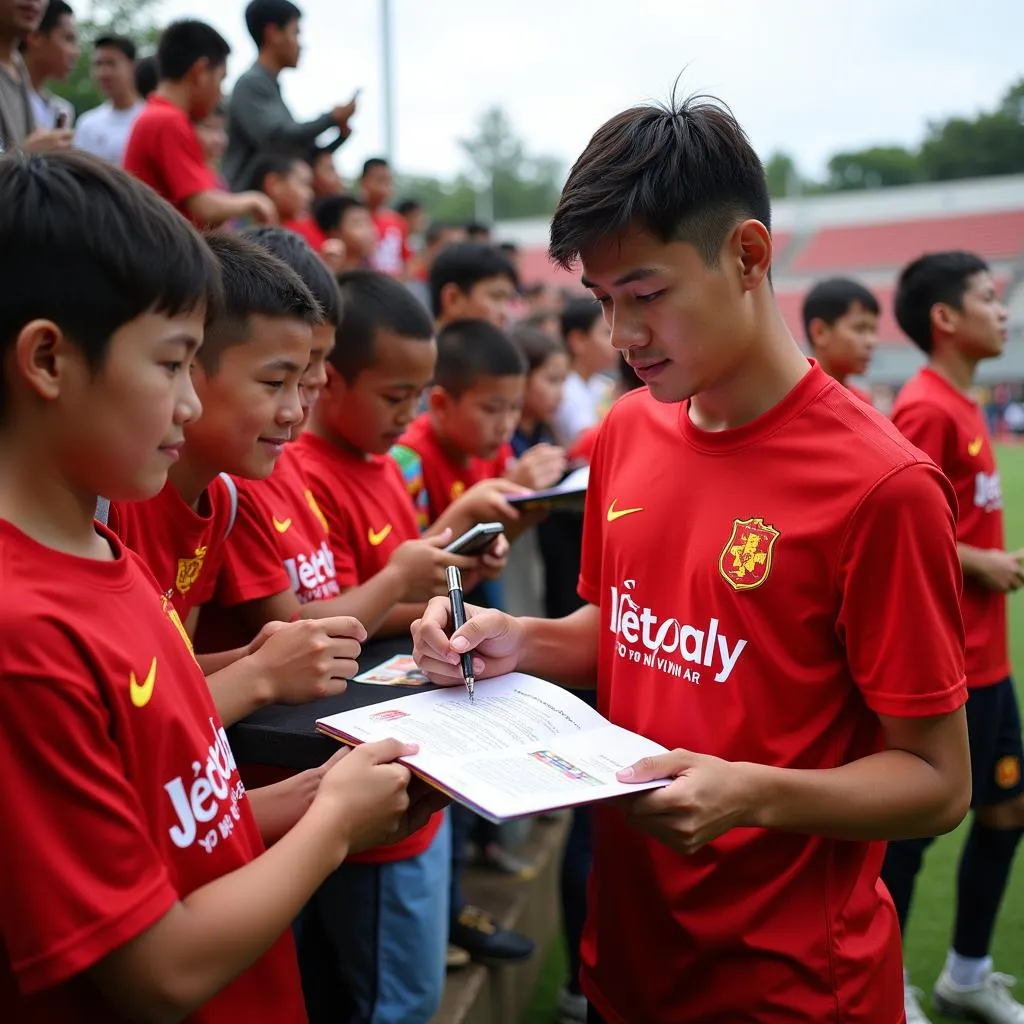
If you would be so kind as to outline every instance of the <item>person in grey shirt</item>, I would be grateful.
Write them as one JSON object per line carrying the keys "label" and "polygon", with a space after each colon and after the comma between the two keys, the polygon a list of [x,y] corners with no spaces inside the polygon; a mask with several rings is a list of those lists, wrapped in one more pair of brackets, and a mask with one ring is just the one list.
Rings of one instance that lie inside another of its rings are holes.
{"label": "person in grey shirt", "polygon": [[289,0],[252,0],[245,10],[246,25],[258,48],[258,59],[236,82],[228,106],[228,144],[222,171],[234,191],[252,188],[251,178],[260,156],[269,151],[310,158],[316,149],[315,140],[325,131],[336,127],[339,133],[325,148],[331,152],[343,143],[350,133],[348,122],[356,110],[357,93],[351,100],[308,122],[296,121],[282,98],[278,77],[283,69],[296,67],[300,56],[299,25],[302,11]]}

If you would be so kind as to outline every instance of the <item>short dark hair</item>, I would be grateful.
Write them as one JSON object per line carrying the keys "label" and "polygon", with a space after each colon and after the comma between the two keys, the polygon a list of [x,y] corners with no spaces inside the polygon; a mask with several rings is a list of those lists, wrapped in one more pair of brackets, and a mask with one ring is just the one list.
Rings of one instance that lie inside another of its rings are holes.
{"label": "short dark hair", "polygon": [[484,376],[524,376],[529,372],[526,357],[506,333],[488,321],[477,319],[463,319],[449,324],[438,333],[437,340],[438,354],[434,382],[456,398],[460,397]]}
{"label": "short dark hair", "polygon": [[159,70],[156,55],[151,55],[137,59],[134,70],[134,78],[135,86],[141,97],[146,98],[156,89],[159,79]]}
{"label": "short dark hair", "polygon": [[846,278],[831,278],[815,284],[803,300],[802,317],[807,341],[811,343],[810,325],[813,320],[821,319],[829,328],[850,311],[855,303],[876,316],[881,312],[878,300],[872,292],[859,282]]}
{"label": "short dark hair", "polygon": [[528,372],[531,373],[540,368],[551,356],[559,354],[568,355],[567,351],[563,342],[546,331],[525,321],[521,321],[512,327],[510,334],[512,340],[518,347],[526,360]]}
{"label": "short dark hair", "polygon": [[225,350],[248,339],[250,317],[259,315],[276,318],[293,318],[315,325],[323,322],[322,312],[310,291],[295,272],[263,246],[246,237],[224,233],[214,233],[206,236],[206,242],[220,266],[223,298],[216,315],[208,325],[198,358],[208,372],[215,371]]}
{"label": "short dark hair", "polygon": [[566,340],[572,331],[580,331],[587,333],[592,329],[595,323],[603,314],[602,307],[596,299],[589,297],[573,298],[566,302],[560,316],[562,335]]}
{"label": "short dark hair", "polygon": [[[79,150],[44,155],[8,154],[0,157],[0,276],[4,293],[0,308],[0,349],[5,355],[24,325],[35,319],[52,320],[79,347],[91,367],[101,368],[112,335],[127,323],[150,311],[173,317],[204,307],[210,312],[219,302],[219,267],[198,233],[166,202],[123,170]],[[4,358],[0,357],[0,385]],[[0,396],[0,412],[6,403]]]}
{"label": "short dark hair", "polygon": [[514,241],[504,241],[499,243],[497,247],[499,251],[508,256],[516,256],[519,252],[519,246]]}
{"label": "short dark hair", "polygon": [[298,163],[305,162],[297,155],[278,152],[268,152],[260,155],[255,164],[249,184],[251,189],[262,190],[267,177],[272,174],[283,176],[289,175]]}
{"label": "short dark hair", "polygon": [[341,314],[336,333],[336,344],[328,361],[346,381],[353,382],[362,371],[373,365],[375,340],[380,331],[387,330],[402,338],[427,341],[433,339],[433,324],[422,304],[405,285],[381,272],[359,269],[340,274],[337,279],[341,297]]}
{"label": "short dark hair", "polygon": [[438,254],[429,271],[429,290],[433,312],[437,315],[441,312],[441,293],[446,284],[455,284],[462,293],[467,294],[481,281],[499,277],[507,277],[517,288],[518,279],[514,268],[505,256],[492,246],[477,242],[461,242],[446,247]]}
{"label": "short dark hair", "polygon": [[382,167],[387,168],[390,166],[388,160],[382,157],[371,157],[364,162],[360,177],[365,177],[367,173],[377,167]]}
{"label": "short dark hair", "polygon": [[265,42],[265,32],[268,27],[284,28],[290,23],[301,18],[301,10],[290,0],[251,0],[245,10],[245,22],[248,31],[258,48],[262,48]]}
{"label": "short dark hair", "polygon": [[425,245],[429,247],[437,244],[441,239],[445,233],[451,230],[460,228],[460,226],[450,221],[431,221],[425,232],[424,239]]}
{"label": "short dark hair", "polygon": [[324,322],[336,328],[340,319],[340,297],[337,283],[325,264],[303,237],[292,231],[278,227],[263,225],[246,229],[242,234],[263,247],[294,271],[310,291],[320,307]]}
{"label": "short dark hair", "polygon": [[489,239],[491,234],[491,229],[490,225],[480,222],[468,222],[465,227],[467,237],[471,240]]}
{"label": "short dark hair", "polygon": [[355,197],[348,195],[332,195],[322,197],[314,203],[313,212],[314,219],[322,232],[329,233],[338,229],[342,223],[346,214],[352,209],[366,209],[365,204]]}
{"label": "short dark hair", "polygon": [[716,266],[724,238],[740,219],[753,217],[770,229],[770,203],[763,165],[731,112],[712,97],[695,97],[679,102],[674,98],[665,106],[638,106],[620,113],[600,127],[570,171],[551,223],[549,254],[558,265],[567,269],[577,262],[583,252],[632,228],[645,230],[663,242],[682,241],[695,246],[708,266]]}
{"label": "short dark hair", "polygon": [[135,42],[126,36],[113,34],[106,34],[98,37],[93,44],[93,50],[104,48],[117,50],[133,63],[136,59],[137,49]]}
{"label": "short dark hair", "polygon": [[988,265],[978,254],[962,251],[950,251],[924,255],[913,261],[903,269],[898,280],[894,301],[895,317],[902,331],[925,353],[931,353],[933,345],[931,319],[931,310],[937,304],[944,304],[962,310],[963,299],[973,275],[991,271]]}
{"label": "short dark hair", "polygon": [[63,0],[50,0],[45,9],[38,26],[35,31],[42,34],[48,34],[57,28],[63,17],[74,17],[74,12],[70,5]]}
{"label": "short dark hair", "polygon": [[404,217],[423,209],[423,205],[419,200],[412,198],[407,198],[398,203],[396,210],[398,214]]}
{"label": "short dark hair", "polygon": [[225,64],[231,52],[230,44],[211,26],[196,19],[183,19],[170,23],[159,36],[156,53],[158,72],[160,80],[181,81],[198,60],[206,59],[212,68]]}

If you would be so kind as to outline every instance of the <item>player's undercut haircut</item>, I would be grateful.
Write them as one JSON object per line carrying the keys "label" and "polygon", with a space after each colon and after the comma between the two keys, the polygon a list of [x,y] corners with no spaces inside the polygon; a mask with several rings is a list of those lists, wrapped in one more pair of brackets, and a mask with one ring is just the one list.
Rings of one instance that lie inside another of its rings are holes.
{"label": "player's undercut haircut", "polygon": [[231,51],[230,45],[213,27],[201,21],[193,19],[184,19],[171,23],[161,34],[157,45],[156,60],[160,80],[181,81],[197,62],[205,59],[212,69],[225,64]]}
{"label": "player's undercut haircut", "polygon": [[718,99],[700,96],[659,106],[637,106],[618,114],[599,128],[569,173],[551,224],[549,253],[554,262],[568,270],[590,249],[633,228],[646,231],[664,243],[679,241],[695,246],[707,266],[716,266],[725,237],[739,221],[752,217],[770,229],[770,203],[763,165],[733,115]]}
{"label": "player's undercut haircut", "polygon": [[289,0],[252,0],[245,9],[245,21],[247,29],[257,48],[262,48],[265,42],[265,31],[269,27],[285,28],[288,24],[301,18],[301,10]]}
{"label": "player's undercut haircut", "polygon": [[438,353],[434,382],[454,397],[459,398],[483,377],[525,376],[528,372],[527,359],[513,340],[503,331],[487,321],[476,319],[464,319],[449,324],[438,333],[437,341]]}
{"label": "player's undercut haircut", "polygon": [[445,247],[438,254],[429,271],[429,289],[433,312],[438,316],[441,312],[441,292],[447,284],[454,284],[462,294],[468,294],[479,282],[493,278],[506,277],[514,287],[518,287],[518,278],[514,268],[507,258],[493,246],[479,242],[460,242]]}
{"label": "player's undercut haircut", "polygon": [[931,311],[936,304],[943,304],[962,311],[964,295],[973,276],[990,270],[988,264],[976,254],[963,251],[950,251],[925,255],[911,262],[900,274],[894,300],[895,316],[902,331],[926,354],[932,351]]}
{"label": "player's undercut haircut", "polygon": [[315,202],[313,208],[313,217],[322,232],[329,234],[340,229],[347,214],[354,209],[366,209],[365,205],[361,200],[349,195],[330,195],[322,197]]}
{"label": "player's undercut haircut", "polygon": [[538,369],[551,357],[558,354],[569,355],[562,341],[539,327],[526,321],[520,321],[510,330],[510,336],[526,360],[528,372],[532,373]]}
{"label": "player's undercut haircut", "polygon": [[560,324],[563,337],[567,339],[572,331],[579,331],[585,334],[590,332],[596,322],[603,314],[601,304],[595,299],[591,297],[573,298],[566,302],[560,315]]}
{"label": "player's undercut haircut", "polygon": [[343,273],[337,278],[341,299],[341,314],[336,332],[336,343],[328,361],[348,383],[353,382],[362,371],[373,365],[375,341],[380,331],[387,331],[403,339],[430,342],[433,338],[433,324],[422,304],[406,286],[387,275],[376,271],[360,269]]}
{"label": "player's undercut haircut", "polygon": [[337,327],[340,316],[340,297],[337,283],[324,263],[304,238],[294,232],[278,227],[264,225],[246,229],[242,234],[262,246],[294,271],[310,291],[320,307],[324,323]]}
{"label": "player's undercut haircut", "polygon": [[856,281],[846,278],[837,277],[821,281],[815,284],[805,298],[802,307],[802,318],[807,342],[812,343],[810,327],[813,320],[820,320],[830,327],[849,312],[856,303],[865,310],[877,316],[881,312],[877,298],[868,288]]}
{"label": "player's undercut haircut", "polygon": [[[34,320],[50,320],[79,347],[90,366],[101,369],[112,336],[124,325],[149,311],[173,317],[204,308],[210,312],[221,295],[219,267],[198,233],[167,202],[120,168],[78,150],[44,155],[8,154],[0,157],[0,275],[4,295],[0,304],[0,361],[25,325]],[[0,414],[6,403],[0,396]]]}
{"label": "player's undercut haircut", "polygon": [[224,351],[249,339],[250,318],[258,315],[299,320],[311,325],[323,323],[323,314],[314,297],[296,273],[264,247],[251,239],[238,235],[216,233],[206,236],[206,242],[220,266],[223,295],[217,314],[208,325],[198,357],[207,372],[215,372]]}

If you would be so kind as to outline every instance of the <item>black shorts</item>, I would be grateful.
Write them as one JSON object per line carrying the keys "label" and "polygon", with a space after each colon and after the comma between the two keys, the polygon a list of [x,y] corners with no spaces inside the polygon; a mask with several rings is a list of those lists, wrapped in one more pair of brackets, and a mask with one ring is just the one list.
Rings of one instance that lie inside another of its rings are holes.
{"label": "black shorts", "polygon": [[1020,711],[1013,679],[1009,677],[995,684],[970,690],[966,707],[973,781],[972,807],[983,807],[1004,803],[1024,792],[1021,766],[1024,759]]}

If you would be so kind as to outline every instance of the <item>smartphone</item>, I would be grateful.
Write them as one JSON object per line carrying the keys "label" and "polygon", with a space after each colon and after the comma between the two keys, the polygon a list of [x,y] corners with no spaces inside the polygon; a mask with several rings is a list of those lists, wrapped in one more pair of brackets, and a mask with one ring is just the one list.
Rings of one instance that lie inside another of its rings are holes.
{"label": "smartphone", "polygon": [[55,130],[62,130],[67,128],[69,120],[68,113],[64,109],[57,112],[55,120]]}
{"label": "smartphone", "polygon": [[464,555],[474,555],[479,554],[486,550],[498,536],[502,535],[504,531],[503,524],[496,522],[478,524],[449,544],[444,550],[449,553]]}

